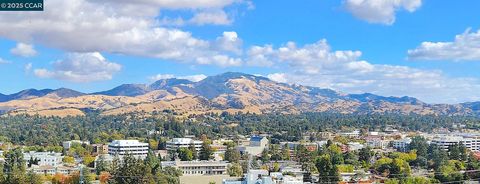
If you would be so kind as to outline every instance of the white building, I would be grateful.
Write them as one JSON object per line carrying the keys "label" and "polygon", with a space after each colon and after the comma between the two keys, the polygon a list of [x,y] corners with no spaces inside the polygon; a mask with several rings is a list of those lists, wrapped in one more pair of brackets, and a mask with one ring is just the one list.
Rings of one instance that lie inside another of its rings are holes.
{"label": "white building", "polygon": [[388,145],[388,141],[384,140],[383,140],[380,138],[367,138],[366,141],[367,146],[372,148],[381,149],[385,149]]}
{"label": "white building", "polygon": [[461,144],[465,145],[465,147],[471,151],[480,151],[480,134],[458,133],[460,134],[444,135],[437,135],[431,139],[431,144],[435,144],[439,146],[441,149],[448,150],[449,147],[456,144]]}
{"label": "white building", "polygon": [[359,130],[355,130],[351,132],[343,132],[339,133],[339,135],[349,137],[358,137],[360,136],[360,132]]}
{"label": "white building", "polygon": [[141,158],[142,159],[146,158],[148,151],[148,143],[144,143],[140,142],[137,140],[113,140],[108,146],[108,153],[113,156],[117,156],[121,157],[127,154],[129,154],[137,158]]}
{"label": "white building", "polygon": [[174,152],[178,150],[180,148],[188,148],[192,145],[194,146],[198,153],[202,148],[203,141],[195,140],[194,140],[190,138],[174,138],[171,140],[166,142],[166,148],[168,151],[172,151]]}
{"label": "white building", "polygon": [[393,148],[397,149],[397,150],[405,152],[406,151],[408,151],[408,147],[412,141],[411,138],[403,138],[405,139],[396,140],[392,141],[392,144]]}
{"label": "white building", "polygon": [[23,153],[24,157],[24,159],[26,162],[27,163],[32,160],[33,161],[39,161],[34,165],[43,166],[51,166],[55,167],[61,165],[62,165],[62,161],[63,157],[61,154],[62,153],[48,152],[39,152],[31,151],[29,152]]}
{"label": "white building", "polygon": [[41,166],[37,166],[35,165],[28,169],[34,172],[35,174],[44,175],[53,175],[59,173],[67,175],[80,170],[80,168],[78,167],[62,166],[64,165],[54,166],[47,165]]}
{"label": "white building", "polygon": [[260,155],[263,151],[268,145],[268,140],[266,137],[254,136],[249,139],[249,145],[247,146],[239,146],[238,149],[242,154],[250,154],[256,156]]}
{"label": "white building", "polygon": [[76,143],[81,144],[85,144],[89,145],[90,143],[89,141],[73,140],[69,141],[64,141],[62,144],[63,147],[65,151],[69,150],[72,145],[72,144]]}
{"label": "white building", "polygon": [[364,148],[364,145],[358,142],[350,142],[346,145],[348,146],[348,150],[351,151],[356,151],[361,149]]}
{"label": "white building", "polygon": [[220,161],[181,161],[178,159],[174,161],[165,161],[161,162],[163,168],[166,167],[173,167],[181,170],[184,176],[187,175],[226,175],[227,173],[227,168],[229,164],[228,162]]}

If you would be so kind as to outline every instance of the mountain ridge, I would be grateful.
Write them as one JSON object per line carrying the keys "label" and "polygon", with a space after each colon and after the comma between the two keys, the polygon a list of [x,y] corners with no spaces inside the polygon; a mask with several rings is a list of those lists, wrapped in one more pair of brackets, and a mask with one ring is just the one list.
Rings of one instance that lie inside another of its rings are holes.
{"label": "mountain ridge", "polygon": [[329,89],[292,84],[279,83],[265,77],[236,72],[228,72],[209,77],[197,82],[174,78],[158,80],[150,84],[123,84],[109,90],[87,94],[65,88],[60,88],[55,90],[47,89],[40,90],[28,89],[9,95],[0,95],[0,107],[0,111],[13,114],[18,113],[40,113],[47,110],[49,115],[63,114],[62,109],[68,109],[70,113],[75,111],[77,115],[82,115],[81,110],[85,108],[99,110],[106,114],[118,114],[136,112],[150,112],[169,109],[182,113],[231,112],[240,112],[269,113],[273,112],[288,113],[315,112],[357,113],[361,114],[376,113],[391,113],[408,114],[412,113],[426,115],[471,115],[478,116],[480,112],[480,102],[470,102],[455,104],[429,104],[413,97],[404,96],[400,97],[391,96],[387,97],[369,93],[357,94],[345,94]]}

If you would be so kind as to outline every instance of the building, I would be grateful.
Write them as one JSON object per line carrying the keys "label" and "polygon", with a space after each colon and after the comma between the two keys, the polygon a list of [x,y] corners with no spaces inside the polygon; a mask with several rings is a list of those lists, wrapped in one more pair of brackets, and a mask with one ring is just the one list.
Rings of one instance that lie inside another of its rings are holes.
{"label": "building", "polygon": [[48,165],[38,166],[35,165],[28,169],[34,172],[35,174],[44,175],[53,175],[59,173],[67,175],[80,170],[80,168],[78,167],[63,166],[63,165],[56,166],[52,166]]}
{"label": "building", "polygon": [[397,140],[392,141],[392,147],[400,151],[404,152],[408,151],[408,148],[411,142],[412,142],[411,138],[403,138],[405,139]]}
{"label": "building", "polygon": [[225,180],[221,183],[226,184],[274,184],[277,183],[273,181],[272,176],[270,176],[268,171],[266,170],[249,170],[249,171],[242,179],[236,180]]}
{"label": "building", "polygon": [[146,158],[148,151],[148,143],[144,143],[140,142],[137,140],[113,140],[108,146],[108,154],[113,156],[117,156],[121,157],[127,154],[129,154],[137,158],[142,158],[142,159]]}
{"label": "building", "polygon": [[266,147],[268,144],[268,139],[265,137],[258,136],[254,136],[250,138],[250,142],[249,146],[254,147]]}
{"label": "building", "polygon": [[174,161],[165,161],[161,162],[163,168],[166,167],[173,167],[181,170],[184,176],[185,175],[226,175],[227,173],[227,168],[229,164],[228,162],[218,161],[181,161],[178,159]]}
{"label": "building", "polygon": [[64,141],[62,144],[63,147],[65,151],[68,151],[72,145],[73,144],[78,144],[82,145],[84,144],[89,145],[90,143],[89,141],[73,140],[69,141]]}
{"label": "building", "polygon": [[24,153],[23,154],[24,159],[28,164],[30,161],[34,161],[37,163],[30,163],[32,164],[40,166],[52,166],[54,167],[62,165],[62,163],[63,157],[61,153],[49,152],[39,152],[32,151]]}
{"label": "building", "polygon": [[480,151],[480,134],[464,133],[460,133],[458,134],[447,135],[443,134],[437,135],[436,136],[432,138],[431,143],[436,145],[440,148],[446,150],[451,146],[457,144],[463,144],[469,150],[474,152],[479,151]]}
{"label": "building", "polygon": [[361,149],[364,148],[364,145],[358,142],[350,142],[346,145],[348,146],[348,151],[356,151]]}
{"label": "building", "polygon": [[203,141],[195,140],[194,140],[190,138],[174,138],[171,140],[166,142],[166,149],[169,151],[175,152],[180,148],[188,148],[192,145],[194,146],[198,153],[202,148]]}
{"label": "building", "polygon": [[385,149],[388,145],[388,141],[382,139],[378,137],[367,137],[366,139],[365,137],[366,145],[369,147],[377,149]]}
{"label": "building", "polygon": [[95,155],[103,154],[107,154],[108,152],[108,145],[102,144],[92,144],[93,149],[92,153]]}
{"label": "building", "polygon": [[480,151],[480,134],[476,133],[462,133],[457,135],[463,137],[464,141],[462,141],[466,148],[473,152],[475,152]]}
{"label": "building", "polygon": [[459,136],[442,136],[444,135],[436,137],[431,140],[431,144],[437,145],[440,149],[447,150],[448,150],[449,147],[453,145],[460,144],[464,141],[463,137]]}
{"label": "building", "polygon": [[359,130],[355,130],[351,132],[340,132],[339,135],[341,136],[350,137],[352,138],[359,137],[361,132]]}
{"label": "building", "polygon": [[258,136],[254,136],[249,139],[249,143],[248,146],[239,146],[238,149],[242,154],[248,154],[256,156],[262,155],[261,154],[266,147],[267,149],[268,143],[268,139],[265,137]]}

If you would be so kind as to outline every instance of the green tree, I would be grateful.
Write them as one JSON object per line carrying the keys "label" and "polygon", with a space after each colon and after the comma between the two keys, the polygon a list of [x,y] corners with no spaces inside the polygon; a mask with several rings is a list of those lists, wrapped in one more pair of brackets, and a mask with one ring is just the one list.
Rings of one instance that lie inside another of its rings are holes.
{"label": "green tree", "polygon": [[6,177],[5,182],[9,184],[22,184],[27,182],[26,180],[25,165],[26,165],[24,160],[23,159],[23,154],[21,149],[20,148],[16,148],[6,153],[5,157],[4,172],[6,172]]}
{"label": "green tree", "polygon": [[202,148],[199,155],[199,159],[202,160],[209,160],[213,158],[213,150],[210,145],[207,141],[204,141],[202,144]]}
{"label": "green tree", "polygon": [[243,171],[242,166],[238,163],[232,163],[234,164],[230,164],[227,169],[227,172],[230,176],[235,177],[239,177],[243,175]]}
{"label": "green tree", "polygon": [[117,157],[113,162],[112,167],[112,171],[111,173],[112,177],[109,182],[110,183],[116,184],[139,183],[154,183],[154,178],[151,173],[151,169],[141,160],[137,159],[131,155],[127,154],[129,155],[125,155],[121,161]]}
{"label": "green tree", "polygon": [[359,150],[359,161],[363,163],[364,165],[368,166],[370,165],[370,161],[373,155],[373,153],[369,147],[365,147],[367,148],[363,148]]}
{"label": "green tree", "polygon": [[187,148],[180,148],[177,150],[179,158],[183,161],[189,161],[193,160],[193,154],[191,150]]}
{"label": "green tree", "polygon": [[241,155],[239,151],[234,147],[228,147],[225,153],[225,160],[231,163],[238,163],[240,159]]}
{"label": "green tree", "polygon": [[282,160],[290,160],[291,156],[290,155],[290,150],[289,150],[287,145],[285,145],[282,149],[281,151],[282,155]]}
{"label": "green tree", "polygon": [[198,153],[194,145],[195,144],[191,144],[189,145],[189,149],[192,153],[192,157],[193,155],[192,159],[195,160],[199,159]]}
{"label": "green tree", "polygon": [[339,174],[337,168],[333,163],[332,165],[332,160],[330,156],[331,155],[325,154],[316,159],[315,165],[319,173],[319,183],[323,183],[338,182],[339,180]]}
{"label": "green tree", "polygon": [[108,171],[110,168],[109,164],[105,161],[105,159],[103,155],[100,155],[98,159],[95,164],[96,174],[99,175],[102,173],[100,172]]}
{"label": "green tree", "polygon": [[428,148],[429,146],[425,138],[424,138],[420,136],[416,136],[414,137],[413,137],[411,142],[409,145],[408,149],[411,150],[417,150],[417,152],[416,152],[418,156],[427,157],[428,155]]}
{"label": "green tree", "polygon": [[75,161],[74,157],[70,156],[64,156],[62,160],[64,163],[70,164],[74,164],[75,162]]}

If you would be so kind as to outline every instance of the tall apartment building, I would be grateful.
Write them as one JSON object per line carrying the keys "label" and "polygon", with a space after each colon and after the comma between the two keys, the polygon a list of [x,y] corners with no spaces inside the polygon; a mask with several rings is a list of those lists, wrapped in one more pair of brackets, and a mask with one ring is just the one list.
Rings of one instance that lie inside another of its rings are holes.
{"label": "tall apartment building", "polygon": [[140,142],[137,140],[113,140],[108,146],[108,154],[112,155],[113,156],[117,156],[121,157],[127,154],[129,154],[137,158],[141,158],[142,159],[146,158],[148,151],[149,147],[148,143],[144,143]]}

